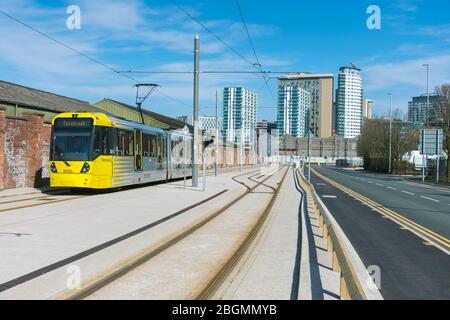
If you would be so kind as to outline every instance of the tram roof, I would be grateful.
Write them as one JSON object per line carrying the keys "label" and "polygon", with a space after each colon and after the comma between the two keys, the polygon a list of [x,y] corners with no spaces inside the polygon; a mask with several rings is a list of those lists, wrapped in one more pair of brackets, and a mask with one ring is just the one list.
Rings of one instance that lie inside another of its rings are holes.
{"label": "tram roof", "polygon": [[[176,130],[183,129],[186,125],[192,133],[193,131],[193,126],[179,120],[157,113],[143,109],[142,108],[142,113],[146,116],[157,121],[158,122],[164,124],[172,130]],[[107,98],[103,99],[103,100],[96,103],[95,106],[101,109],[101,102],[108,102],[116,105],[133,112],[138,112],[137,108],[128,104],[122,102]],[[114,112],[108,108],[105,112],[114,114]],[[120,117],[121,118],[127,118],[122,115],[114,115]]]}

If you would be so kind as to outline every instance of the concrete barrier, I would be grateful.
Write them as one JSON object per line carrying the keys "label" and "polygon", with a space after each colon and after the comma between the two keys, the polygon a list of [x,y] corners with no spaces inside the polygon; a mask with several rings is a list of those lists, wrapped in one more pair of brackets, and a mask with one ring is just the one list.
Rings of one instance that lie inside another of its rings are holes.
{"label": "concrete barrier", "polygon": [[343,231],[323,202],[317,194],[313,185],[309,183],[300,170],[297,170],[297,174],[301,177],[302,185],[307,193],[309,192],[314,200],[312,204],[318,216],[319,222],[323,230],[323,237],[327,239],[329,251],[333,252],[333,271],[340,273],[340,296],[342,300],[384,300],[381,295],[372,278],[359,257],[356,251]]}

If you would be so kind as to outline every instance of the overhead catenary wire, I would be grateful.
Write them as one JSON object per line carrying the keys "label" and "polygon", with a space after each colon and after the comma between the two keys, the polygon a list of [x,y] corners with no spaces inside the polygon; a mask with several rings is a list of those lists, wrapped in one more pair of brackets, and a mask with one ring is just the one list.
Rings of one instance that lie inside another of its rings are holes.
{"label": "overhead catenary wire", "polygon": [[58,40],[46,33],[41,31],[34,27],[26,23],[11,15],[0,9],[0,13],[10,19],[18,23],[35,32],[48,39],[69,50],[95,63],[119,75],[127,78],[131,80],[136,81],[133,77],[121,73],[110,66],[77,50],[62,42]]}
{"label": "overhead catenary wire", "polygon": [[[186,71],[152,70],[124,70],[117,72],[124,73],[147,74],[194,74],[194,71]],[[241,70],[203,70],[205,71],[198,71],[203,74],[261,74],[261,71]],[[293,71],[264,71],[265,75],[276,74],[286,74],[301,73],[305,72]]]}
{"label": "overhead catenary wire", "polygon": [[[108,65],[68,45],[46,33],[30,25],[11,15],[0,9],[0,13],[6,17],[22,25],[40,35],[73,52],[80,56],[85,58],[107,69],[117,75],[128,79],[138,84],[138,81],[132,76],[128,75],[123,72],[119,71]],[[183,102],[165,93],[158,89],[156,92],[179,103],[191,107]]]}
{"label": "overhead catenary wire", "polygon": [[206,31],[213,36],[216,40],[220,42],[235,54],[250,65],[259,71],[259,74],[261,74],[265,83],[265,85],[268,89],[271,96],[275,103],[276,103],[275,97],[272,91],[269,86],[268,81],[273,77],[267,77],[264,70],[262,70],[261,66],[258,61],[258,63],[253,63],[248,59],[241,54],[219,36],[210,29],[198,19],[189,12],[173,1],[172,1],[177,8],[186,15],[192,20],[199,25]]}
{"label": "overhead catenary wire", "polygon": [[[255,57],[257,64],[260,68],[261,69],[262,67],[257,54],[255,48],[252,38],[251,38],[245,18],[239,2],[239,0],[235,0],[237,7],[247,35],[249,41]],[[276,100],[272,91],[270,87],[269,86],[268,81],[271,79],[266,76],[266,72],[265,71],[261,71],[262,76],[266,86],[271,96],[276,104]]]}
{"label": "overhead catenary wire", "polygon": [[255,47],[249,32],[247,24],[244,17],[243,12],[240,5],[239,0],[235,0],[239,12],[248,38],[254,54],[255,58],[256,61],[259,66],[261,66],[259,59],[256,52]]}
{"label": "overhead catenary wire", "polygon": [[175,6],[182,12],[185,14],[192,20],[200,26],[211,35],[218,41],[220,42],[230,50],[236,55],[247,63],[261,72],[261,69],[240,53],[236,50],[219,36],[210,29],[203,23],[189,12],[179,5],[174,2]]}

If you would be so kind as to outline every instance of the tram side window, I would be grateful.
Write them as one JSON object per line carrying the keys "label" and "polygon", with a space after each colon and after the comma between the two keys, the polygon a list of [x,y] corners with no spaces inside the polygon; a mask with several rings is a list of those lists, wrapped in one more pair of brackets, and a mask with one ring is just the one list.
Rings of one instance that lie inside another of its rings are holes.
{"label": "tram side window", "polygon": [[159,137],[161,138],[162,153],[163,157],[167,157],[167,146],[166,137],[164,136]]}
{"label": "tram side window", "polygon": [[149,134],[143,134],[143,153],[144,157],[156,157],[156,136]]}
{"label": "tram side window", "polygon": [[93,156],[94,159],[101,155],[115,155],[115,147],[117,143],[117,134],[116,129],[107,127],[102,127],[98,126],[100,127],[95,127],[94,141]]}
{"label": "tram side window", "polygon": [[134,154],[134,141],[133,132],[119,129],[118,131],[117,140],[118,138],[117,145],[117,155],[126,156],[133,156]]}

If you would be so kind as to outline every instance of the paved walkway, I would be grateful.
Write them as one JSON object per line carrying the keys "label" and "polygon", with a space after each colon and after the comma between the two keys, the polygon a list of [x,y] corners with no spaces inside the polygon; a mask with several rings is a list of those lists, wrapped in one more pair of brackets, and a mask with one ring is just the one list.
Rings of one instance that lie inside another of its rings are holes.
{"label": "paved walkway", "polygon": [[[230,178],[240,173],[236,171],[222,174],[218,177],[207,177],[207,191],[183,187],[183,181],[84,197],[68,201],[9,211],[0,214],[0,249],[2,262],[0,266],[0,299],[11,298],[41,299],[56,295],[66,288],[70,267],[74,265],[80,268],[83,281],[87,281],[103,270],[109,269],[116,264],[138,254],[148,247],[160,241],[227,203],[246,190]],[[126,234],[136,232],[133,236],[106,248],[92,255],[86,255],[79,259],[61,264],[61,260],[83,253],[97,246],[101,246]],[[168,216],[211,197],[216,198],[164,221]],[[46,273],[38,277],[32,274],[43,267]],[[30,277],[32,281],[21,283],[23,276]],[[12,287],[4,291],[5,284],[11,285],[12,280]],[[260,172],[257,168],[245,172]]]}

